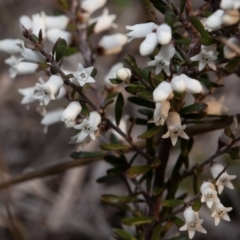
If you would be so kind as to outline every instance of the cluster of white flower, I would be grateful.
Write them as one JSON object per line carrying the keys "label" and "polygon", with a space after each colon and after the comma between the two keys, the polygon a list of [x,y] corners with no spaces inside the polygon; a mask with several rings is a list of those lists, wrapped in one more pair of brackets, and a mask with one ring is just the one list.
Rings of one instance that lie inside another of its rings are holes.
{"label": "cluster of white flower", "polygon": [[[215,185],[210,182],[203,182],[200,188],[201,196],[201,202],[206,202],[207,207],[210,209],[211,215],[214,219],[215,227],[219,224],[220,220],[222,219],[226,221],[230,221],[229,217],[228,212],[232,210],[232,207],[224,207],[219,198],[218,197]],[[186,223],[180,229],[180,231],[184,231],[188,230],[189,238],[192,239],[196,231],[203,233],[208,233],[201,225],[203,223],[203,219],[199,219],[199,213],[193,211],[192,207],[185,208],[184,215],[183,213]],[[219,175],[219,177],[215,183],[218,189],[218,194],[222,193],[224,186],[229,187],[227,188],[233,189],[233,185],[232,185],[231,181],[237,177],[234,175],[230,175],[224,170],[224,166],[216,162],[211,168],[211,172],[214,179],[216,179]]]}

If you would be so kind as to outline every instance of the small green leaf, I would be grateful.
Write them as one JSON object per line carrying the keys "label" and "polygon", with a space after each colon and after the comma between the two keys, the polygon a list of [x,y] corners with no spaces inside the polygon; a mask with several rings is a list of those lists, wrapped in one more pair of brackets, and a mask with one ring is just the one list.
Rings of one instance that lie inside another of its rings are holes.
{"label": "small green leaf", "polygon": [[240,57],[237,57],[235,58],[228,63],[225,67],[226,70],[230,73],[234,72],[239,69],[240,61]]}
{"label": "small green leaf", "polygon": [[104,158],[106,155],[106,153],[102,152],[86,152],[83,151],[79,152],[74,152],[70,154],[70,157],[74,159],[89,159],[100,158]]}
{"label": "small green leaf", "polygon": [[170,200],[166,200],[162,201],[162,205],[165,207],[170,207],[171,208],[181,205],[185,203],[183,200],[173,199],[168,199]]}
{"label": "small green leaf", "polygon": [[148,120],[140,118],[131,118],[133,117],[129,118],[130,123],[131,122],[135,121],[135,124],[140,125],[148,125]]}
{"label": "small green leaf", "polygon": [[137,111],[141,114],[149,117],[153,116],[153,111],[149,109],[138,109]]}
{"label": "small green leaf", "polygon": [[239,146],[235,147],[234,147],[230,149],[229,153],[232,160],[236,160],[240,159],[239,152]]}
{"label": "small green leaf", "polygon": [[191,39],[185,38],[181,38],[177,40],[177,43],[180,44],[185,45],[189,45],[191,43]]}
{"label": "small green leaf", "polygon": [[112,204],[125,204],[131,202],[135,200],[137,196],[137,194],[133,195],[125,196],[118,196],[110,194],[105,194],[107,195],[102,195],[101,197],[101,201],[105,203]]}
{"label": "small green leaf", "polygon": [[173,216],[172,218],[171,216],[171,220],[170,218],[171,222],[172,222],[179,228],[183,226],[185,224],[183,220],[175,216]]}
{"label": "small green leaf", "polygon": [[226,135],[232,139],[235,139],[235,137],[231,129],[229,128],[231,127],[225,127],[224,132]]}
{"label": "small green leaf", "polygon": [[212,45],[216,43],[214,40],[215,39],[210,38],[202,37],[201,36],[199,40],[202,45],[208,46]]}
{"label": "small green leaf", "polygon": [[153,97],[152,91],[139,91],[139,93],[138,91],[136,95],[142,98],[147,99],[152,99]]}
{"label": "small green leaf", "polygon": [[158,224],[155,228],[151,237],[151,240],[159,240],[160,239],[160,235],[162,227],[161,224]]}
{"label": "small green leaf", "polygon": [[203,103],[195,103],[197,104],[193,104],[185,107],[181,109],[179,113],[180,115],[183,114],[197,112],[203,112],[208,106],[207,104]]}
{"label": "small green leaf", "polygon": [[120,237],[121,240],[137,240],[137,238],[136,238],[129,233],[121,229],[115,228],[113,230],[115,234],[119,237]]}
{"label": "small green leaf", "polygon": [[105,109],[114,102],[114,99],[110,99],[108,100],[107,100],[101,108],[104,110]]}
{"label": "small green leaf", "polygon": [[124,104],[124,99],[122,94],[120,93],[119,93],[116,101],[115,108],[115,118],[116,124],[117,126],[121,123],[120,122],[122,116]]}
{"label": "small green leaf", "polygon": [[201,77],[197,79],[202,83],[208,88],[219,88],[224,86],[224,85],[213,82],[209,80],[207,76],[205,77]]}
{"label": "small green leaf", "polygon": [[68,0],[58,0],[58,2],[62,7],[66,9],[70,9],[70,5]]}
{"label": "small green leaf", "polygon": [[116,78],[111,78],[113,79],[109,79],[112,84],[118,84],[122,83],[122,81]]}
{"label": "small green leaf", "polygon": [[90,111],[89,110],[86,104],[84,103],[80,105],[82,105],[82,108],[81,113],[85,116],[89,116]]}
{"label": "small green leaf", "polygon": [[142,88],[137,86],[138,87],[132,87],[128,86],[126,87],[125,88],[125,89],[127,92],[135,95],[136,93],[142,90]]}
{"label": "small green leaf", "polygon": [[53,48],[53,55],[55,55],[55,58],[58,63],[64,55],[67,49],[67,43],[65,39],[59,38],[58,39],[55,44]]}
{"label": "small green leaf", "polygon": [[173,8],[171,8],[168,6],[165,11],[165,16],[164,14],[165,22],[169,25],[173,25],[171,24],[175,21],[175,17],[176,18],[174,13],[172,9]]}
{"label": "small green leaf", "polygon": [[42,35],[42,29],[40,29],[38,35],[38,42],[41,43],[42,41],[43,36]]}
{"label": "small green leaf", "polygon": [[144,133],[138,136],[139,139],[147,139],[153,137],[161,128],[161,126],[154,126],[154,127],[148,130]]}
{"label": "small green leaf", "polygon": [[124,60],[129,66],[133,73],[139,75],[141,74],[141,72],[138,67],[137,65],[134,57],[130,55],[127,55],[125,59]]}
{"label": "small green leaf", "polygon": [[161,13],[165,14],[166,9],[167,5],[164,1],[160,0],[150,0],[150,1],[154,6],[154,7],[160,11]]}
{"label": "small green leaf", "polygon": [[200,33],[202,37],[208,38],[210,37],[209,33],[205,30],[203,25],[200,21],[198,17],[192,16],[189,17],[190,21],[195,29]]}
{"label": "small green leaf", "polygon": [[73,47],[68,47],[64,55],[65,56],[70,56],[74,54],[78,53],[79,50],[77,48]]}
{"label": "small green leaf", "polygon": [[30,36],[35,40],[33,41],[38,42],[39,41],[38,37],[34,34],[30,34]]}
{"label": "small green leaf", "polygon": [[140,106],[151,108],[155,109],[155,103],[145,99],[143,99],[136,97],[129,97],[128,100],[130,102]]}
{"label": "small green leaf", "polygon": [[126,150],[130,149],[130,146],[121,144],[104,144],[100,146],[101,149],[106,150],[113,151]]}
{"label": "small green leaf", "polygon": [[150,223],[155,222],[155,219],[150,217],[134,217],[130,218],[126,218],[122,220],[122,223],[125,225],[138,225]]}
{"label": "small green leaf", "polygon": [[142,165],[144,166],[134,166],[130,168],[126,171],[126,175],[130,178],[134,178],[140,175],[142,175],[146,173],[151,170],[151,167],[147,165]]}
{"label": "small green leaf", "polygon": [[184,10],[186,5],[186,0],[180,0],[180,13],[183,13]]}
{"label": "small green leaf", "polygon": [[104,158],[105,161],[110,164],[116,167],[121,166],[126,166],[127,163],[126,163],[125,159],[120,158],[122,157],[118,157],[111,155],[106,155]]}
{"label": "small green leaf", "polygon": [[197,198],[194,203],[193,202],[192,209],[196,212],[198,212],[200,209],[202,205],[202,203],[200,199],[201,198]]}
{"label": "small green leaf", "polygon": [[87,37],[89,38],[94,32],[95,25],[97,24],[97,21],[94,22],[88,26],[87,31]]}

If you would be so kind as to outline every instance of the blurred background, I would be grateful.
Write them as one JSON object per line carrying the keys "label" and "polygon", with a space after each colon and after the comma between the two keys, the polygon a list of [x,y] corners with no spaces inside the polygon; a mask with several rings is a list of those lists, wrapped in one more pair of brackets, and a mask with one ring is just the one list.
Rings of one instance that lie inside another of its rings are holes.
{"label": "blurred background", "polygon": [[[111,166],[102,161],[87,166],[71,169],[51,177],[40,178],[20,183],[0,191],[0,240],[54,240],[103,240],[110,239],[113,235],[112,228],[121,226],[121,220],[125,215],[124,211],[102,204],[100,200],[101,194],[127,195],[127,190],[121,179],[115,178],[110,183],[100,184],[96,183],[96,179],[105,175],[106,170]],[[21,103],[22,96],[18,93],[18,89],[33,86],[36,82],[39,76],[45,77],[43,71],[33,75],[18,76],[14,79],[9,78],[8,67],[4,62],[8,55],[0,51],[0,182],[25,173],[43,168],[50,165],[73,160],[69,158],[70,153],[75,152],[76,146],[68,144],[69,138],[75,134],[74,130],[66,129],[63,123],[58,123],[49,127],[47,135],[43,133],[43,127],[40,123],[42,116],[35,111],[37,104],[33,103],[28,111]],[[0,39],[11,38],[22,38],[18,20],[23,15],[30,15],[44,11],[48,15],[53,15],[53,10],[57,8],[57,0],[0,0]],[[238,180],[233,180],[236,191],[225,189],[221,199],[226,207],[234,207],[230,213],[231,223],[223,221],[216,228],[206,208],[201,208],[201,215],[205,220],[203,225],[209,232],[206,237],[197,233],[196,239],[240,239],[239,223],[240,215],[240,210],[239,206],[240,198],[239,190],[240,184]],[[125,26],[144,22],[152,18],[148,10],[148,1],[130,0],[109,0],[106,6],[112,14],[118,15],[115,21],[118,25],[118,29],[108,31],[108,33],[126,33]],[[123,59],[125,54],[130,54],[136,57],[138,65],[142,67],[146,66],[147,57],[139,57],[139,46],[142,40],[135,40],[124,46],[123,51],[116,55],[97,57],[95,67],[99,70],[96,77],[97,85],[103,87],[105,77],[112,65]],[[191,165],[204,160],[215,152],[217,145],[217,140],[222,130],[200,135],[195,138],[195,145],[190,155]],[[215,92],[216,100],[224,94],[225,98],[224,104],[229,108],[229,114],[240,113],[239,100],[239,78],[233,75],[223,80],[226,87]],[[81,56],[74,56],[66,59],[63,64],[66,69],[74,71],[77,67],[77,63],[81,62]],[[169,171],[174,164],[179,153],[178,146],[172,150],[168,167]],[[106,139],[102,139],[90,143],[84,150],[97,151],[99,142],[106,143]],[[239,164],[236,160],[229,168],[228,173],[240,175],[238,169]],[[53,109],[67,105],[67,101],[62,99],[48,107]],[[165,239],[177,237],[179,232],[174,226]],[[126,109],[126,115],[137,114],[134,106],[130,104]],[[182,190],[188,190],[192,193],[192,186],[187,179],[182,185]],[[134,138],[143,132],[145,128],[135,127],[133,133]],[[205,180],[210,178],[209,169],[206,168],[202,176]],[[219,162],[226,163],[230,159],[223,157]],[[103,10],[99,9],[94,15],[98,16]],[[93,41],[97,41],[104,33],[96,37]],[[113,114],[113,109],[109,108],[109,115]],[[197,1],[200,6],[204,1]]]}

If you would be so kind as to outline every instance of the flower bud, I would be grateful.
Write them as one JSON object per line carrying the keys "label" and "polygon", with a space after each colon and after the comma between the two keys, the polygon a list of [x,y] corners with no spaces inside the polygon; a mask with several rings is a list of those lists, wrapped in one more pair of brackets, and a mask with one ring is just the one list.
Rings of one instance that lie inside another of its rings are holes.
{"label": "flower bud", "polygon": [[181,120],[180,115],[176,112],[169,112],[168,118],[167,118],[166,122],[168,127],[173,126],[181,126]]}
{"label": "flower bud", "polygon": [[220,7],[222,9],[227,10],[235,8],[234,7],[234,0],[221,0]]}
{"label": "flower bud", "polygon": [[66,124],[67,123],[75,121],[76,117],[78,116],[82,109],[82,107],[78,101],[72,101],[72,103],[71,101],[63,112],[62,115],[62,122],[63,120]]}
{"label": "flower bud", "polygon": [[66,28],[69,21],[69,18],[68,17],[64,15],[59,15],[61,16],[45,16],[45,21],[46,29],[62,29],[62,30]]}
{"label": "flower bud", "polygon": [[126,68],[120,68],[118,71],[117,69],[116,76],[119,80],[125,81],[129,81],[131,77],[131,73],[130,69]]}
{"label": "flower bud", "polygon": [[69,32],[64,30],[58,29],[51,29],[47,31],[46,36],[51,43],[55,44],[55,43],[58,39],[60,37],[66,40],[67,44],[70,45],[72,41],[72,34]]}
{"label": "flower bud", "polygon": [[98,45],[99,47],[103,49],[105,55],[111,54],[115,54],[121,51],[124,44],[125,45],[127,42],[127,38],[125,35],[118,33],[116,34],[109,35],[107,36],[103,36]]}
{"label": "flower bud", "polygon": [[157,29],[157,36],[158,42],[162,45],[164,45],[169,44],[172,38],[172,31],[171,27],[167,24],[161,24]]}
{"label": "flower bud", "polygon": [[107,0],[83,0],[81,4],[81,8],[85,11],[91,14],[92,13],[96,11],[96,10],[100,8],[105,4]]}
{"label": "flower bud", "polygon": [[151,54],[154,50],[158,44],[157,36],[156,33],[150,32],[152,33],[148,33],[144,41],[141,43],[140,48],[140,53],[143,57],[144,56]]}
{"label": "flower bud", "polygon": [[236,24],[239,20],[240,19],[240,15],[238,10],[227,10],[223,16],[222,19],[224,25],[228,26]]}
{"label": "flower bud", "polygon": [[162,102],[166,101],[173,91],[171,84],[171,83],[164,81],[162,82],[161,82],[153,92],[153,101],[156,102]]}
{"label": "flower bud", "polygon": [[40,13],[32,15],[32,33],[36,35],[37,37],[38,35],[40,30],[42,30],[42,35],[44,39],[45,37],[45,33],[46,29],[45,24],[45,14],[46,13],[42,12],[39,14]]}
{"label": "flower bud", "polygon": [[9,54],[14,55],[19,54],[21,51],[21,46],[20,46],[23,41],[19,39],[5,39],[0,41],[0,51],[2,51]]}
{"label": "flower bud", "polygon": [[[236,56],[237,54],[237,52],[235,51],[227,45],[225,45],[223,49],[224,55],[227,59],[230,59]],[[238,47],[240,47],[240,43],[238,39],[236,37],[232,37],[230,38],[226,41],[230,44],[233,44],[237,46]]]}
{"label": "flower bud", "polygon": [[199,81],[189,77],[187,75],[183,74],[179,75],[182,76],[186,84],[186,92],[193,94],[201,93],[203,89],[202,86]]}
{"label": "flower bud", "polygon": [[209,31],[216,30],[220,28],[222,24],[222,17],[224,13],[224,11],[220,9],[216,11],[213,14],[208,17],[205,23],[205,28]]}
{"label": "flower bud", "polygon": [[149,23],[138,24],[131,26],[126,26],[126,29],[130,31],[131,32],[127,33],[128,41],[129,42],[134,39],[137,38],[145,38],[147,35],[148,34],[152,32],[158,28],[158,27],[159,26],[152,22],[147,22]]}
{"label": "flower bud", "polygon": [[[157,126],[162,125],[163,125],[168,116],[169,112],[171,106],[169,101],[167,101],[160,103],[156,103],[156,107],[154,111],[154,116],[153,114],[154,121],[153,121]],[[149,122],[151,122],[150,120]]]}
{"label": "flower bud", "polygon": [[62,88],[63,84],[64,83],[62,78],[61,77],[56,75],[52,75],[49,79],[45,84],[46,88],[47,86],[51,91],[51,95],[50,93],[51,99],[55,99],[55,98],[59,94],[60,88]]}
{"label": "flower bud", "polygon": [[186,84],[183,77],[180,75],[181,76],[176,76],[172,78],[171,83],[172,87],[175,92],[181,93],[185,91],[186,89]]}
{"label": "flower bud", "polygon": [[25,15],[24,15],[20,17],[19,21],[21,26],[24,26],[27,30],[31,31],[32,29],[32,22],[31,18]]}

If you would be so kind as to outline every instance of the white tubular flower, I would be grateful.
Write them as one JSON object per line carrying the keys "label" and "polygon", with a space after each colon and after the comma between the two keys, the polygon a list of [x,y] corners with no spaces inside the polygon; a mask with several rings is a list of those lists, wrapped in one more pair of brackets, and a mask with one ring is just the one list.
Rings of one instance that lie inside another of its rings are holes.
{"label": "white tubular flower", "polygon": [[54,44],[55,44],[55,43],[58,39],[60,37],[66,40],[67,44],[70,45],[72,41],[72,34],[70,32],[60,29],[54,28],[56,29],[51,29],[46,32],[46,36],[49,41]]}
{"label": "white tubular flower", "polygon": [[224,25],[229,26],[233,25],[239,22],[240,18],[240,14],[238,10],[229,10],[225,11],[225,12],[222,18],[222,20]]}
{"label": "white tubular flower", "polygon": [[226,221],[230,221],[230,219],[228,213],[228,212],[232,210],[232,207],[227,207],[229,208],[224,207],[220,202],[221,201],[216,201],[218,202],[214,202],[214,204],[211,210],[212,214],[210,215],[214,218],[215,226],[217,226],[222,218],[224,220]]}
{"label": "white tubular flower", "polygon": [[225,10],[235,9],[239,9],[240,7],[240,1],[238,0],[221,0],[220,7]]}
{"label": "white tubular flower", "polygon": [[48,130],[48,126],[56,123],[61,122],[62,112],[63,114],[63,109],[59,109],[51,111],[50,111],[46,113],[46,116],[45,114],[41,121],[41,124],[45,126],[44,129],[44,133],[46,134]]}
{"label": "white tubular flower", "polygon": [[[237,54],[238,53],[229,47],[227,46],[229,45],[225,45],[223,48],[223,50],[225,58],[230,59],[236,56]],[[240,43],[239,39],[235,37],[232,37],[228,39],[227,42],[227,43],[235,45],[238,47],[240,47]]]}
{"label": "white tubular flower", "polygon": [[98,125],[100,124],[101,120],[101,116],[96,112],[90,112],[89,118],[88,119],[84,119],[82,123],[74,126],[74,128],[80,130],[81,132],[76,135],[72,137],[71,136],[70,144],[74,144],[79,143],[80,145],[78,149],[79,150],[84,146],[90,142],[91,140],[95,140],[98,129]]}
{"label": "white tubular flower", "polygon": [[122,49],[122,48],[127,42],[127,38],[125,35],[118,33],[116,34],[109,35],[107,36],[103,36],[100,41],[98,45],[99,47],[103,49],[103,54],[107,55],[110,54],[114,54],[119,53]]}
{"label": "white tubular flower", "polygon": [[107,74],[104,78],[104,82],[106,87],[109,88],[116,88],[117,85],[111,83],[109,79],[116,78],[117,78],[116,73],[118,70],[124,67],[123,65],[124,64],[120,62],[112,66]]}
{"label": "white tubular flower", "polygon": [[90,14],[92,13],[103,6],[104,6],[107,0],[83,0],[81,4],[81,7],[82,9]]}
{"label": "white tubular flower", "polygon": [[35,73],[35,72],[39,66],[39,65],[34,63],[22,62],[18,64],[17,63],[17,59],[13,56],[5,60],[5,63],[11,66],[10,70],[9,68],[9,74],[11,78],[15,78],[18,75],[30,74]]}
{"label": "white tubular flower", "polygon": [[216,44],[209,46],[207,46],[201,45],[201,49],[200,53],[192,57],[191,58],[192,61],[199,61],[199,71],[200,71],[205,68],[206,64],[207,65],[214,70],[216,70],[216,66],[214,62],[217,58],[218,52],[216,50]]}
{"label": "white tubular flower", "polygon": [[23,62],[37,63],[46,62],[45,57],[42,56],[40,52],[36,51],[34,51],[31,49],[27,48],[24,46],[24,42],[22,41],[20,44],[21,48],[20,53],[21,57],[18,61],[18,63]]}
{"label": "white tubular flower", "polygon": [[102,15],[96,18],[92,19],[89,20],[88,24],[90,25],[95,22],[96,22],[95,26],[94,27],[94,33],[96,33],[96,34],[100,32],[105,31],[111,28],[117,29],[117,24],[113,23],[116,18],[116,15],[114,14],[109,15],[109,10],[105,8]]}
{"label": "white tubular flower", "polygon": [[164,81],[162,82],[161,82],[153,92],[153,101],[157,103],[161,102],[165,102],[173,92],[172,85],[171,87],[171,83]]}
{"label": "white tubular flower", "polygon": [[187,207],[184,211],[184,213],[183,213],[186,223],[178,230],[182,231],[186,231],[187,229],[189,236],[189,238],[192,239],[195,234],[196,231],[203,233],[207,233],[207,231],[202,227],[203,219],[199,219],[199,213],[193,211],[192,207]]}
{"label": "white tubular flower", "polygon": [[191,78],[184,74],[179,75],[182,77],[185,82],[186,86],[186,92],[193,94],[201,93],[203,90],[202,86],[198,80]]}
{"label": "white tubular flower", "polygon": [[145,39],[141,44],[139,50],[140,50],[140,54],[143,56],[145,56],[151,54],[154,50],[158,44],[157,37],[156,33],[152,32],[150,33],[148,33]]}
{"label": "white tubular flower", "polygon": [[[218,179],[216,183],[216,184],[218,187],[218,193],[221,194],[224,188],[225,185],[227,188],[234,189],[234,187],[230,180],[232,180],[236,178],[236,175],[229,175],[225,170]],[[216,163],[210,168],[213,178],[217,178],[220,172],[221,174],[222,170],[223,172],[224,166],[218,163]]]}
{"label": "white tubular flower", "polygon": [[46,33],[45,20],[45,14],[46,13],[42,12],[40,13],[39,13],[32,15],[32,33],[36,35],[37,37],[38,35],[40,30],[42,30],[42,35],[44,39],[46,35],[45,31]]}
{"label": "white tubular flower", "polygon": [[[55,100],[59,92],[62,87],[64,82],[63,82],[62,78],[56,75],[52,75],[46,83],[41,83],[43,84],[37,83],[36,82],[33,98],[39,101],[40,102],[40,106],[44,105],[45,107],[50,101],[51,100]],[[42,80],[40,79],[40,81],[44,81]]]}
{"label": "white tubular flower", "polygon": [[21,104],[28,104],[37,100],[33,98],[33,94],[34,94],[35,87],[29,87],[27,88],[22,88],[18,89],[18,91],[22,96],[23,94],[23,99],[21,100]]}
{"label": "white tubular flower", "polygon": [[156,107],[155,108],[153,117],[153,121],[147,121],[150,123],[154,122],[156,126],[163,125],[168,116],[168,115],[170,108],[170,102],[168,101],[167,101],[160,103],[156,103]]}
{"label": "white tubular flower", "polygon": [[209,16],[205,22],[205,29],[209,31],[210,32],[214,30],[219,30],[217,29],[221,28],[222,22],[222,18],[224,14],[224,11],[220,9],[216,11],[211,15]]}
{"label": "white tubular flower", "polygon": [[166,120],[167,125],[168,127],[168,131],[162,137],[162,138],[166,138],[170,137],[171,141],[173,146],[175,146],[178,139],[178,136],[185,139],[190,139],[184,131],[185,127],[186,129],[186,125],[181,125],[181,120],[180,115],[176,112],[169,112],[168,116]]}
{"label": "white tubular flower", "polygon": [[165,45],[170,43],[172,39],[172,31],[171,27],[167,24],[164,23],[159,26],[158,25],[157,32],[157,37],[158,41],[161,45]]}
{"label": "white tubular flower", "polygon": [[64,15],[59,15],[61,16],[45,16],[45,23],[46,29],[62,29],[62,30],[66,29],[67,25],[68,25],[69,19],[68,17]]}
{"label": "white tubular flower", "polygon": [[183,76],[182,75],[182,74],[178,76],[174,76],[171,81],[171,84],[174,91],[179,93],[183,93],[186,89],[186,81],[185,81]]}
{"label": "white tubular flower", "polygon": [[78,101],[74,101],[70,102],[63,112],[62,114],[62,118],[61,120],[65,122],[66,125],[67,123],[75,121],[76,117],[78,116],[82,109],[82,107]]}
{"label": "white tubular flower", "polygon": [[222,115],[227,114],[229,110],[226,106],[223,105],[224,100],[224,96],[223,96],[217,100],[213,98],[209,98],[208,101],[204,102],[209,106],[206,109],[206,113],[209,115],[220,115],[218,116]]}
{"label": "white tubular flower", "polygon": [[87,83],[92,83],[96,81],[90,76],[91,72],[92,74],[93,68],[94,67],[84,68],[81,63],[79,63],[77,71],[73,73],[74,78],[69,79],[73,82],[71,83],[73,83],[77,86],[81,86],[82,87]]}
{"label": "white tubular flower", "polygon": [[16,55],[20,53],[22,49],[21,46],[21,45],[23,41],[20,39],[3,39],[5,40],[0,40],[0,51],[2,51],[9,54],[14,55]]}
{"label": "white tubular flower", "polygon": [[129,81],[131,78],[132,73],[131,73],[130,69],[126,68],[121,68],[117,70],[116,75],[117,78],[122,81]]}
{"label": "white tubular flower", "polygon": [[158,25],[152,22],[147,22],[149,23],[137,24],[136,24],[132,26],[126,26],[126,29],[130,31],[130,32],[126,34],[128,38],[128,42],[129,42],[136,38],[145,38],[147,35],[148,34],[155,31],[158,27]]}
{"label": "white tubular flower", "polygon": [[201,194],[202,194],[201,201],[202,202],[206,202],[206,203],[209,209],[210,208],[211,208],[213,204],[214,203],[219,201],[218,197],[217,196],[217,192],[215,188],[214,184],[213,184],[210,182],[203,182],[200,188]]}
{"label": "white tubular flower", "polygon": [[21,26],[24,26],[27,30],[31,31],[32,29],[32,21],[30,17],[25,15],[24,15],[20,17],[19,21]]}
{"label": "white tubular flower", "polygon": [[176,51],[173,45],[172,44],[169,44],[162,46],[160,51],[159,52],[155,57],[155,60],[148,62],[148,66],[156,66],[156,70],[155,73],[158,74],[163,70],[169,77],[170,75],[170,61],[172,57],[173,57],[176,52]]}

